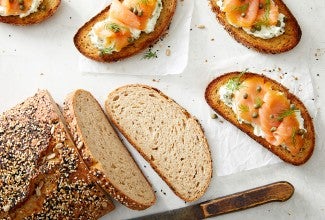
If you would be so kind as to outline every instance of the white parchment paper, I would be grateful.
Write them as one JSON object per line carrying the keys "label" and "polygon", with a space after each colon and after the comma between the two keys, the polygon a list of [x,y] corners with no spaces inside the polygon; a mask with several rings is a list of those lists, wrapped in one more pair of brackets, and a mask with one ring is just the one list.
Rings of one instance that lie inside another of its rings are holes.
{"label": "white parchment paper", "polygon": [[[187,64],[188,58],[189,38],[190,26],[194,3],[192,0],[186,0],[182,1],[178,1],[177,8],[166,36],[157,42],[150,51],[157,53],[158,58],[147,59],[143,59],[144,54],[149,50],[147,49],[136,55],[118,62],[112,63],[100,63],[91,60],[81,55],[79,59],[79,68],[81,72],[104,73],[113,73],[137,75],[154,75],[177,74],[182,73]],[[101,0],[102,4],[98,4],[98,0],[97,0],[90,9],[94,15],[103,9],[97,6],[101,5],[108,5],[109,1]],[[170,55],[166,56],[166,49],[170,50]]]}

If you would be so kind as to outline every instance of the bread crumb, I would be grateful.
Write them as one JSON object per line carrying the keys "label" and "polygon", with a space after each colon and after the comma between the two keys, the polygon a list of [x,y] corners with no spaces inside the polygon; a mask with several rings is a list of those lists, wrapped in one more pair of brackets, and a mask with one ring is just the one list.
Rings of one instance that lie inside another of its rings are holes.
{"label": "bread crumb", "polygon": [[166,49],[166,56],[170,56],[171,54],[171,50],[170,49]]}
{"label": "bread crumb", "polygon": [[200,25],[196,25],[197,28],[201,29],[205,29],[205,25],[201,24]]}

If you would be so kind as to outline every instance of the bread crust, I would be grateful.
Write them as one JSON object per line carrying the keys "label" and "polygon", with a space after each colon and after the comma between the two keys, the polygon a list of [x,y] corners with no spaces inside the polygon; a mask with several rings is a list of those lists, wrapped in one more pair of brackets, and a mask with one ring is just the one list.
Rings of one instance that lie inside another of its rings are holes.
{"label": "bread crust", "polygon": [[[62,219],[68,217],[74,219],[97,219],[115,208],[105,192],[99,187],[80,157],[71,139],[60,112],[56,104],[46,90],[41,90],[37,94],[3,114],[0,119],[0,149],[1,155],[0,160],[5,162],[10,166],[0,166],[0,180],[1,188],[0,192],[1,198],[7,198],[4,200],[0,199],[0,219]],[[9,157],[10,154],[15,155]]]}
{"label": "bread crust", "polygon": [[276,54],[285,52],[290,50],[296,46],[299,42],[302,34],[301,29],[296,19],[288,8],[282,0],[273,0],[278,7],[280,13],[284,14],[287,19],[284,34],[270,39],[264,39],[256,37],[252,35],[247,34],[242,28],[237,28],[230,24],[229,23],[226,18],[225,12],[222,12],[219,7],[216,3],[216,0],[210,0],[210,5],[212,10],[216,15],[216,17],[220,24],[222,24],[224,28],[234,39],[248,48],[251,48],[259,52],[263,53]]}
{"label": "bread crust", "polygon": [[155,26],[154,31],[148,34],[142,32],[139,38],[129,45],[118,52],[114,52],[111,54],[105,54],[101,55],[99,49],[93,45],[88,35],[92,28],[96,23],[105,19],[110,8],[110,5],[108,6],[98,14],[83,25],[77,32],[74,37],[74,43],[79,52],[85,56],[93,60],[101,62],[114,62],[134,55],[138,53],[152,45],[162,37],[169,26],[175,11],[176,10],[177,0],[162,0],[163,8]]}
{"label": "bread crust", "polygon": [[231,72],[220,76],[213,80],[207,87],[205,93],[205,98],[210,107],[225,119],[230,122],[264,147],[276,155],[284,161],[290,163],[294,165],[300,165],[305,163],[311,156],[313,152],[315,143],[315,135],[313,123],[312,119],[305,106],[295,95],[290,92],[287,88],[276,81],[267,77],[266,76],[248,72],[242,75],[241,79],[245,80],[247,78],[255,77],[262,78],[266,82],[270,82],[272,85],[272,89],[277,90],[283,92],[292,103],[301,111],[301,115],[304,120],[304,126],[307,131],[305,135],[305,143],[302,150],[296,157],[282,147],[273,145],[267,142],[264,138],[254,135],[253,128],[252,126],[244,123],[240,124],[238,121],[236,116],[232,109],[225,104],[222,100],[220,100],[219,88],[223,85],[230,79],[239,75],[241,72]]}
{"label": "bread crust", "polygon": [[25,17],[21,18],[18,16],[0,16],[0,22],[6,23],[19,26],[25,26],[39,23],[45,20],[53,15],[57,10],[61,2],[61,0],[44,0],[42,4],[40,4],[45,6],[45,10],[40,10],[40,7],[36,12],[29,15]]}
{"label": "bread crust", "polygon": [[[78,149],[84,161],[90,170],[92,175],[96,178],[98,184],[113,198],[126,206],[131,209],[138,210],[143,210],[152,206],[155,202],[155,196],[153,202],[149,204],[143,204],[128,197],[125,193],[121,191],[118,185],[114,185],[110,180],[104,173],[100,163],[92,154],[87,145],[87,142],[83,136],[80,126],[78,124],[74,110],[74,106],[75,99],[78,93],[87,92],[79,89],[69,94],[65,100],[63,110],[64,108],[64,116],[68,124],[68,128],[69,128],[73,136],[76,146],[83,146]],[[152,188],[148,188],[149,191],[150,189],[154,195]],[[135,162],[130,154],[130,158]],[[147,181],[148,185],[151,186],[151,184]],[[146,179],[144,175],[143,174],[143,178]],[[99,107],[100,105],[96,100]],[[107,123],[109,123],[108,120],[107,118]]]}
{"label": "bread crust", "polygon": [[[140,154],[145,158],[145,160],[149,162],[151,166],[167,184],[177,196],[187,202],[192,202],[198,199],[203,196],[209,185],[212,177],[212,160],[210,156],[210,167],[206,168],[210,176],[208,181],[204,184],[203,189],[200,194],[198,194],[193,198],[188,198],[183,195],[174,188],[173,184],[165,174],[160,169],[156,164],[152,162],[152,158],[147,156],[142,149],[142,147],[136,144],[131,136],[128,131],[123,128],[113,115],[113,114],[109,106],[109,97],[114,95],[116,91],[132,86],[140,87],[157,92],[157,93],[170,102],[176,103],[178,105],[175,101],[163,93],[158,89],[146,85],[138,84],[132,84],[130,85],[126,85],[119,88],[110,93],[105,103],[106,111],[108,115],[110,120],[118,129],[128,141],[131,145],[135,147]],[[180,106],[179,107],[185,116],[189,118],[193,118],[197,123],[204,134],[202,126],[197,119],[190,114],[187,110]],[[203,140],[208,148],[209,156],[211,154],[207,140],[203,134]]]}

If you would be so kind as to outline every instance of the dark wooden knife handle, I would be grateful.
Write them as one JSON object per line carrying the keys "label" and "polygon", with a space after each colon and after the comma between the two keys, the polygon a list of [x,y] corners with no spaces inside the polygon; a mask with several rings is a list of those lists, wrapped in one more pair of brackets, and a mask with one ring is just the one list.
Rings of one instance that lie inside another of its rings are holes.
{"label": "dark wooden knife handle", "polygon": [[230,195],[222,197],[202,203],[200,205],[203,212],[204,218],[215,216],[249,208],[275,201],[285,201],[289,199],[293,195],[294,191],[294,187],[290,183],[283,181],[277,182],[263,186]]}

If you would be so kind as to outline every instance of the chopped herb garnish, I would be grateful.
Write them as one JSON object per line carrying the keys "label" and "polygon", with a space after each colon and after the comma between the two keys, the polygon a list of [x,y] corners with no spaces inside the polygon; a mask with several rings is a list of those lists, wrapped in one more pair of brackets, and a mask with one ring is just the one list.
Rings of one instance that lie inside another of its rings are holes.
{"label": "chopped herb garnish", "polygon": [[241,72],[238,76],[234,77],[229,80],[228,81],[226,84],[226,88],[231,91],[233,92],[240,89],[241,83],[240,78],[241,80],[242,75],[247,72],[248,69],[245,69],[245,70]]}
{"label": "chopped herb garnish", "polygon": [[260,97],[256,97],[254,101],[254,108],[256,108],[256,109],[261,107],[264,103],[264,102]]}
{"label": "chopped herb garnish", "polygon": [[128,43],[133,43],[135,39],[133,37],[129,37],[128,39]]}
{"label": "chopped herb garnish", "polygon": [[288,109],[283,111],[278,115],[277,119],[278,121],[282,121],[284,118],[289,116],[293,114],[297,111],[299,110],[293,109]]}
{"label": "chopped herb garnish", "polygon": [[294,147],[296,144],[296,138],[297,130],[294,128],[292,128],[292,132],[291,137],[293,145]]}
{"label": "chopped herb garnish", "polygon": [[263,16],[263,18],[262,18],[255,23],[254,22],[253,29],[254,31],[251,32],[257,31],[255,30],[259,31],[261,30],[261,26],[268,26],[269,24],[269,20],[270,12],[271,2],[270,0],[266,0],[264,6],[259,10],[265,10],[265,12]]}
{"label": "chopped herb garnish", "polygon": [[149,2],[149,0],[141,0],[139,1],[143,4],[148,4]]}
{"label": "chopped herb garnish", "polygon": [[234,9],[234,11],[238,11],[242,13],[247,11],[248,7],[249,7],[249,3],[245,3],[247,4],[242,4],[244,5],[234,7],[233,11]]}
{"label": "chopped herb garnish", "polygon": [[114,23],[110,23],[106,25],[105,28],[108,29],[112,30],[114,33],[118,33],[121,29],[121,28],[118,24]]}
{"label": "chopped herb garnish", "polygon": [[113,45],[112,47],[104,48],[105,49],[100,49],[100,55],[111,54],[113,52],[114,48]]}
{"label": "chopped herb garnish", "polygon": [[156,52],[158,51],[154,51],[154,53],[150,48],[149,51],[145,52],[145,53],[142,59],[147,59],[158,58],[157,53]]}
{"label": "chopped herb garnish", "polygon": [[241,103],[238,107],[241,112],[244,113],[249,111],[249,107],[246,105],[242,104]]}

